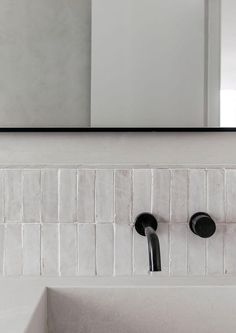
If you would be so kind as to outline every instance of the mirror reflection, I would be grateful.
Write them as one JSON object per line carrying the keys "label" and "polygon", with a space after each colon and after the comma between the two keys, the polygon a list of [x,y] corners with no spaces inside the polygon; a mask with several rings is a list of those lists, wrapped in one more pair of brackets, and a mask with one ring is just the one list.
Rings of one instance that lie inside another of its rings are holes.
{"label": "mirror reflection", "polygon": [[126,128],[173,127],[236,127],[236,0],[49,0],[23,0],[17,1],[1,0],[0,5],[0,127],[40,127],[44,128],[59,127],[67,128],[112,127]]}

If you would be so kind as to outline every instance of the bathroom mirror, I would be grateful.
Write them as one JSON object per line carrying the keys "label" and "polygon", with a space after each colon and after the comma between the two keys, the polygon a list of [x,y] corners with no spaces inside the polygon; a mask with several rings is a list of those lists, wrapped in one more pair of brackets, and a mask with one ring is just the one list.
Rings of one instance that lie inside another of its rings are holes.
{"label": "bathroom mirror", "polygon": [[0,5],[0,126],[1,130],[132,130],[197,130],[236,129],[236,0],[61,0],[1,0]]}

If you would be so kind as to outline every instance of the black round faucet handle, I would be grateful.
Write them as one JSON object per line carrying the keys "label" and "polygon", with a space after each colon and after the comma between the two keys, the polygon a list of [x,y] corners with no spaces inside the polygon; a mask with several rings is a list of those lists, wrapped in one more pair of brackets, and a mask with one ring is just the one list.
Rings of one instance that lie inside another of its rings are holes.
{"label": "black round faucet handle", "polygon": [[138,233],[143,236],[145,236],[145,228],[148,227],[152,227],[156,232],[158,224],[156,219],[152,214],[148,213],[145,212],[138,215],[135,222],[135,228]]}
{"label": "black round faucet handle", "polygon": [[212,218],[211,218],[209,214],[202,212],[198,212],[193,215],[190,220],[189,225],[193,233],[203,238],[208,238],[212,236],[215,233],[216,229],[216,225]]}

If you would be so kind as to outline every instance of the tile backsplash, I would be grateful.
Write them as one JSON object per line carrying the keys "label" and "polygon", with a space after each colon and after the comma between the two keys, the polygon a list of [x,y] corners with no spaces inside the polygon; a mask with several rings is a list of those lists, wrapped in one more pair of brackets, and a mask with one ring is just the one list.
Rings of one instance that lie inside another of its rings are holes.
{"label": "tile backsplash", "polygon": [[[148,274],[148,256],[146,239],[135,232],[132,223],[140,212],[151,212],[159,219],[158,234],[160,239],[162,266],[162,271],[158,275],[231,275],[236,273],[236,169],[228,169],[218,168],[214,169],[184,168],[174,169],[162,168],[144,169],[96,168],[55,167],[51,168],[28,168],[0,169],[0,276],[95,276],[123,276]],[[191,215],[198,211],[207,211],[217,223],[217,230],[214,236],[206,240],[197,237],[189,230],[188,221]]]}

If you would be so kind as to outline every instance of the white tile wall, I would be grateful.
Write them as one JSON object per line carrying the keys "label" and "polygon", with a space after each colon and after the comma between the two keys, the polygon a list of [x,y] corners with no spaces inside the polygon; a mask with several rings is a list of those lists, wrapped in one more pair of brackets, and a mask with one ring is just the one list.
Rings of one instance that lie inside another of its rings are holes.
{"label": "white tile wall", "polygon": [[0,170],[0,222],[4,222],[4,196],[5,198],[4,191],[4,171],[2,170]]}
{"label": "white tile wall", "polygon": [[236,199],[236,170],[226,170],[226,221],[229,222],[236,222],[236,207],[235,203]]}
{"label": "white tile wall", "polygon": [[156,169],[154,170],[153,171],[153,177],[152,198],[152,212],[156,217],[158,216],[160,222],[166,222],[168,223],[170,219],[170,187],[171,175],[170,170],[166,169]]}
{"label": "white tile wall", "polygon": [[224,170],[220,169],[218,169],[213,170],[207,170],[207,212],[214,218],[215,222],[224,223],[225,221],[225,174]]}
{"label": "white tile wall", "polygon": [[82,224],[82,223],[78,225],[78,252],[79,264],[78,271],[79,275],[86,276],[94,276],[96,273],[96,251],[95,244],[96,246],[95,228],[95,224]]}
{"label": "white tile wall", "polygon": [[59,184],[58,189],[59,187],[59,220],[61,223],[70,222],[76,222],[77,220],[77,171],[74,169],[63,169],[59,170]]}
{"label": "white tile wall", "polygon": [[131,227],[127,224],[116,224],[115,227],[115,275],[130,275],[132,272],[132,231]]}
{"label": "white tile wall", "polygon": [[152,201],[151,195],[152,191],[152,175],[151,170],[147,169],[135,169],[137,170],[133,170],[133,212],[132,217],[133,219],[139,214],[143,212],[149,212],[151,211]]}
{"label": "white tile wall", "polygon": [[78,222],[83,223],[94,223],[95,221],[95,171],[93,170],[78,170],[78,191],[77,189],[78,195]]}
{"label": "white tile wall", "polygon": [[96,222],[101,223],[114,222],[114,174],[113,170],[97,170],[96,173],[96,177],[95,198],[96,218]]}
{"label": "white tile wall", "polygon": [[22,238],[21,225],[19,224],[10,224],[10,223],[6,226],[5,241],[5,274],[9,276],[15,276],[23,274],[22,269]]}
{"label": "white tile wall", "polygon": [[219,225],[218,223],[217,227],[216,232],[211,238],[207,240],[206,245],[207,243],[207,254],[206,261],[207,259],[206,266],[207,274],[210,275],[222,275],[224,271],[224,236],[226,228],[227,227],[223,224]]}
{"label": "white tile wall", "polygon": [[236,274],[236,258],[235,254],[236,238],[236,225],[234,224],[232,224],[227,226],[225,234],[225,264],[224,262],[225,267],[224,267],[226,275],[227,274]]}
{"label": "white tile wall", "polygon": [[[161,249],[162,271],[159,275],[236,275],[236,169],[201,169],[197,168],[185,169],[154,168],[140,169],[125,168],[119,169],[111,168],[80,168],[70,167],[27,168],[0,169],[0,276],[17,276],[21,275],[34,276],[44,275],[49,276],[114,276],[139,275],[148,274],[148,255],[146,238],[138,235],[132,225],[137,214],[145,211],[153,213],[159,220],[158,232]],[[217,224],[217,230],[214,236],[207,240],[201,239],[190,232],[188,225],[189,216],[199,210],[209,212]]]}
{"label": "white tile wall", "polygon": [[31,222],[37,223],[41,222],[40,221],[41,213],[41,188],[40,184],[41,180],[41,175],[40,170],[23,170],[23,221],[26,222],[33,223]]}
{"label": "white tile wall", "polygon": [[58,170],[56,169],[45,169],[41,172],[42,194],[42,222],[46,223],[57,222],[58,222],[58,213],[59,209],[58,204]]}
{"label": "white tile wall", "polygon": [[4,175],[4,183],[5,191],[4,195],[5,209],[4,215],[6,222],[21,222],[22,218],[22,184],[22,171],[20,170],[5,170]]}
{"label": "white tile wall", "polygon": [[187,225],[178,223],[179,224],[171,224],[170,227],[170,275],[186,275],[187,273],[187,234],[188,230],[187,229]]}
{"label": "white tile wall", "polygon": [[169,246],[169,224],[167,223],[159,223],[158,228],[158,233],[161,251],[161,263],[162,269],[161,273],[159,273],[157,274],[168,275],[169,273],[169,255],[170,251]]}
{"label": "white tile wall", "polygon": [[134,254],[133,263],[133,271],[135,275],[142,275],[147,273],[148,265],[148,251],[147,242],[145,238],[133,230],[133,256]]}
{"label": "white tile wall", "polygon": [[132,174],[131,170],[116,170],[115,173],[115,222],[119,224],[126,224],[131,222],[131,214],[132,192]]}
{"label": "white tile wall", "polygon": [[206,212],[206,203],[207,205],[206,198],[206,174],[205,170],[196,170],[192,169],[194,170],[189,170],[189,178],[188,205],[188,216],[190,216],[196,212]]}
{"label": "white tile wall", "polygon": [[63,276],[73,276],[77,274],[77,266],[78,268],[77,262],[78,256],[77,243],[77,225],[75,224],[70,224],[66,223],[68,224],[60,224],[59,242],[60,246],[59,246],[60,268],[60,274]]}
{"label": "white tile wall", "polygon": [[96,270],[97,274],[101,276],[106,275],[112,275],[114,267],[113,268],[114,258],[114,234],[113,225],[111,224],[97,224],[96,229]]}
{"label": "white tile wall", "polygon": [[43,224],[42,227],[42,234],[41,255],[42,263],[41,261],[42,269],[42,275],[58,275],[59,273],[59,244],[58,225],[56,224]]}
{"label": "white tile wall", "polygon": [[188,274],[193,275],[203,275],[205,274],[206,264],[206,254],[205,256],[206,248],[206,240],[192,233],[190,229],[188,229],[188,233],[187,238],[188,236],[187,245],[188,249],[187,250]]}
{"label": "white tile wall", "polygon": [[24,224],[23,227],[23,275],[27,275],[31,276],[36,275],[40,275],[41,268],[40,267],[40,225],[38,224]]}
{"label": "white tile wall", "polygon": [[4,258],[4,254],[5,238],[4,240],[5,233],[4,231],[5,227],[4,225],[0,225],[0,275],[3,275],[3,268],[4,264],[3,260]]}
{"label": "white tile wall", "polygon": [[182,223],[187,222],[188,216],[188,174],[187,170],[172,170],[171,189],[171,222],[178,222]]}

